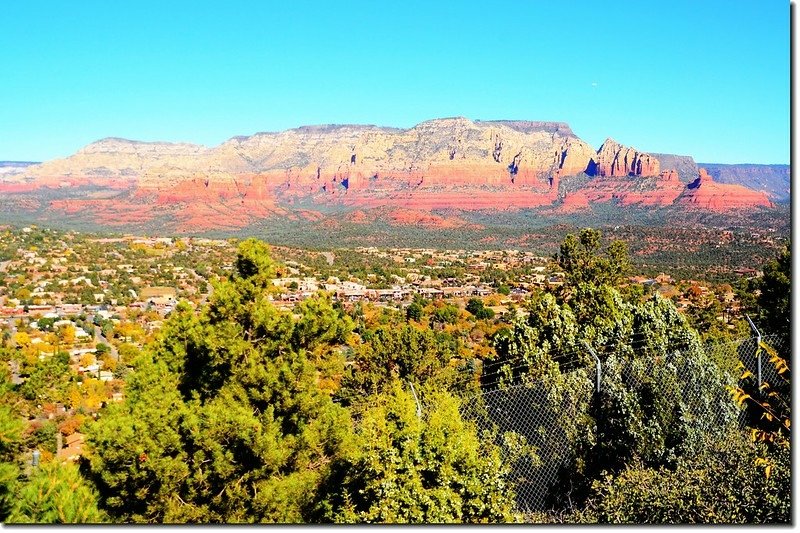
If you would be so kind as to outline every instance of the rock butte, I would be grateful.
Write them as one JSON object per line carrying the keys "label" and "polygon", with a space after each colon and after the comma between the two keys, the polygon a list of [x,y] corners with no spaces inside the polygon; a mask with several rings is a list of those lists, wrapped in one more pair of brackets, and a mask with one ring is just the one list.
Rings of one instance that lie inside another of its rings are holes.
{"label": "rock butte", "polygon": [[697,207],[714,211],[724,211],[734,208],[769,207],[771,203],[765,193],[757,191],[738,185],[719,184],[715,182],[705,169],[701,168],[697,179],[688,185],[677,200],[675,204]]}
{"label": "rock butte", "polygon": [[633,148],[623,146],[612,139],[608,138],[599,149],[596,158],[589,165],[594,167],[596,171],[591,173],[601,176],[651,176],[659,174],[659,161],[651,155],[639,152]]}
{"label": "rock butte", "polygon": [[[313,206],[342,206],[351,210],[386,207],[386,220],[393,224],[415,224],[440,227],[456,227],[463,221],[424,213],[433,209],[488,210],[552,207],[566,213],[590,209],[593,203],[614,201],[624,206],[675,206],[716,211],[771,206],[765,194],[741,186],[716,183],[703,171],[687,186],[673,169],[661,170],[658,157],[607,139],[597,151],[576,136],[566,123],[522,121],[474,121],[459,117],[426,121],[408,129],[355,125],[307,126],[281,132],[235,137],[213,148],[184,143],[152,143],[109,138],[88,145],[70,157],[27,167],[20,173],[0,180],[0,194],[35,196],[40,189],[56,190],[58,199],[49,204],[53,210],[111,225],[138,224],[164,216],[177,231],[241,228],[262,219],[294,216],[312,220],[322,215]],[[564,195],[559,186],[562,179],[583,174],[591,177],[579,191]],[[102,198],[86,197],[88,188],[110,192]],[[361,217],[352,217],[353,224],[362,222]]]}

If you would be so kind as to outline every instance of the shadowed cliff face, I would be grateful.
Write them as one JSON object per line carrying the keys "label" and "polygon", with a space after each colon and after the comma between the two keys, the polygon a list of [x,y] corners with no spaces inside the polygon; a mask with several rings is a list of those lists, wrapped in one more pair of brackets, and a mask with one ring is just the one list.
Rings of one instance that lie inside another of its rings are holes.
{"label": "shadowed cliff face", "polygon": [[[388,223],[437,222],[423,213],[438,209],[473,210],[499,210],[559,206],[569,212],[592,209],[593,204],[612,201],[622,205],[663,206],[679,203],[689,208],[719,209],[767,205],[759,195],[742,187],[737,189],[713,183],[713,201],[686,191],[686,186],[673,171],[661,171],[658,158],[607,139],[598,151],[577,137],[565,123],[522,121],[474,121],[459,117],[427,121],[408,129],[355,125],[322,125],[236,137],[214,147],[180,143],[152,143],[109,138],[90,144],[68,158],[33,165],[0,180],[0,193],[26,195],[26,201],[45,202],[51,211],[121,226],[157,217],[184,231],[241,227],[292,212],[311,219],[331,209],[359,210],[383,207],[404,215],[391,217]],[[577,175],[592,175],[580,191],[566,196],[559,189],[560,180]]]}

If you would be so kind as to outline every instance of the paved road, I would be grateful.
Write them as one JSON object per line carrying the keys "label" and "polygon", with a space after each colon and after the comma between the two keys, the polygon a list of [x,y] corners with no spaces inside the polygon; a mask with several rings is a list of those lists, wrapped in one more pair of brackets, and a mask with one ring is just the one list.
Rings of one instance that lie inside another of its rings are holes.
{"label": "paved road", "polygon": [[[100,327],[95,324],[94,327],[94,337],[95,343],[103,343],[109,346],[111,355],[118,361],[120,360],[119,353],[115,346],[103,335]],[[87,315],[87,319],[94,324],[94,315]]]}
{"label": "paved road", "polygon": [[14,347],[16,346],[15,335],[17,332],[16,322],[17,318],[11,317],[13,318],[8,318],[7,321],[11,334],[11,346]]}
{"label": "paved road", "polygon": [[23,381],[20,376],[19,371],[20,370],[18,361],[14,360],[9,361],[9,365],[11,373],[11,380],[12,384],[17,385],[22,383]]}

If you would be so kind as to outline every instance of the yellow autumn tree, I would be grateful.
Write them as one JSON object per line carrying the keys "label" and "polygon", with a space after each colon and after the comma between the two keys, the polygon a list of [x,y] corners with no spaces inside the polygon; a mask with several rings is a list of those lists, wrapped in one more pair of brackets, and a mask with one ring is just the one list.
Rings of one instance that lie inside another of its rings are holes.
{"label": "yellow autumn tree", "polygon": [[[791,441],[791,398],[790,369],[788,360],[781,356],[774,347],[762,341],[758,347],[766,354],[768,363],[774,370],[777,383],[770,383],[763,379],[761,384],[756,383],[755,376],[740,363],[740,367],[743,371],[740,377],[739,384],[731,389],[734,400],[747,411],[751,440],[767,444],[767,450],[781,449],[789,451]],[[756,459],[756,464],[764,469],[766,477],[770,476],[777,465],[770,453]]]}
{"label": "yellow autumn tree", "polygon": [[76,330],[74,326],[70,325],[63,325],[59,330],[59,339],[62,343],[67,344],[73,344],[75,341],[75,334]]}

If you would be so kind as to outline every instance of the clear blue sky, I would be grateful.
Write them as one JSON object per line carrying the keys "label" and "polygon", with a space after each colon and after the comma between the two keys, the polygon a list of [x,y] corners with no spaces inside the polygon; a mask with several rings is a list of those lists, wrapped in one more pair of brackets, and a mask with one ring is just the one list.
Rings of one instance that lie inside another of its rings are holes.
{"label": "clear blue sky", "polygon": [[777,0],[579,1],[574,0],[313,2],[300,0],[264,1],[69,1],[5,0],[0,7],[0,160],[43,160],[64,156],[104,136],[217,144],[233,136],[321,123],[365,123],[406,127],[431,118],[460,115],[475,119],[565,120],[586,141],[597,147],[607,135],[643,150],[692,155],[701,162],[789,163],[789,3]]}

